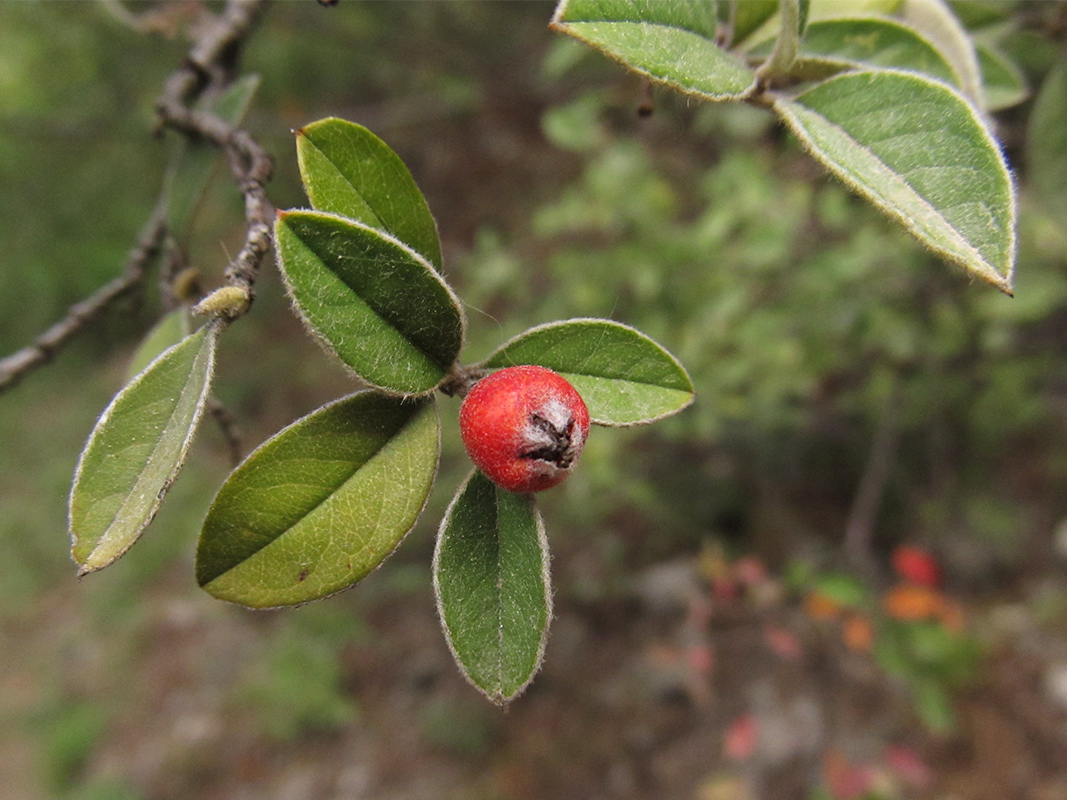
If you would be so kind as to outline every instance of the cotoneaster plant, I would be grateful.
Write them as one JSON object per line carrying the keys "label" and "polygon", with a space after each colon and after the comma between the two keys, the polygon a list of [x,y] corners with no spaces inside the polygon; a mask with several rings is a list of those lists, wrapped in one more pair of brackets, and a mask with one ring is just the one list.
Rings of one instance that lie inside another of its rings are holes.
{"label": "cotoneaster plant", "polygon": [[[295,310],[318,341],[370,387],[328,404],[277,433],[246,458],[223,483],[208,512],[197,544],[196,573],[198,584],[215,597],[256,609],[301,604],[347,589],[374,570],[396,549],[421,516],[435,479],[441,451],[436,393],[465,396],[460,415],[461,435],[476,468],[459,488],[440,525],[433,561],[433,582],[442,629],[465,678],[496,703],[507,703],[525,688],[540,666],[552,612],[547,538],[532,494],[559,484],[574,471],[592,424],[611,427],[648,423],[680,411],[693,400],[693,386],[684,368],[664,348],[631,327],[606,319],[573,319],[536,326],[507,342],[479,364],[460,364],[466,324],[460,301],[441,274],[441,251],[434,219],[406,166],[386,144],[360,125],[330,117],[296,131],[300,173],[313,209],[279,211],[274,231],[278,264]],[[181,463],[209,395],[216,339],[245,297],[230,298],[222,289],[199,304],[212,320],[159,355],[111,402],[86,445],[72,491],[70,513],[74,557],[83,573],[102,568],[121,556],[147,526]]]}

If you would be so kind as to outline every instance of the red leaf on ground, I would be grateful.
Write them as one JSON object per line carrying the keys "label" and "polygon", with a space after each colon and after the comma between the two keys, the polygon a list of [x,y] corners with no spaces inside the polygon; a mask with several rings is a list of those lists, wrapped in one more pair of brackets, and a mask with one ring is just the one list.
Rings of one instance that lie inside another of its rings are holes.
{"label": "red leaf on ground", "polygon": [[867,765],[854,765],[838,749],[830,748],[824,753],[823,775],[826,788],[835,800],[858,800],[871,788],[875,775],[875,770]]}
{"label": "red leaf on ground", "polygon": [[702,677],[710,674],[714,666],[714,650],[710,645],[702,644],[695,644],[688,647],[686,653],[689,666],[692,671]]}
{"label": "red leaf on ground", "polygon": [[737,560],[734,565],[734,573],[738,582],[746,586],[754,586],[763,583],[768,580],[769,576],[767,570],[762,561],[752,556],[746,556]]}
{"label": "red leaf on ground", "polygon": [[935,558],[924,549],[910,545],[900,545],[893,551],[891,559],[894,570],[900,578],[911,583],[933,589],[940,588],[942,581],[942,574],[941,569]]}
{"label": "red leaf on ground", "polygon": [[757,718],[752,714],[743,714],[735,719],[728,728],[724,736],[723,753],[726,758],[734,760],[741,760],[749,758],[755,751],[759,736]]}
{"label": "red leaf on ground", "polygon": [[764,639],[771,650],[784,660],[793,661],[798,660],[804,651],[798,639],[790,630],[781,626],[773,625],[767,625],[764,629]]}
{"label": "red leaf on ground", "polygon": [[909,786],[916,789],[927,789],[933,781],[933,771],[914,749],[899,745],[888,745],[885,751],[885,761],[887,765],[901,780]]}

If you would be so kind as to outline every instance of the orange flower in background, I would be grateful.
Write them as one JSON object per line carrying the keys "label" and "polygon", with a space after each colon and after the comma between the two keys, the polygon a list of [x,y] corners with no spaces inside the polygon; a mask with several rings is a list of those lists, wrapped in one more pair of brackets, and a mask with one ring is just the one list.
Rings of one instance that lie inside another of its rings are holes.
{"label": "orange flower in background", "polygon": [[903,621],[919,621],[939,617],[945,608],[945,598],[941,593],[925,586],[910,584],[900,584],[891,589],[883,598],[883,608],[890,617]]}

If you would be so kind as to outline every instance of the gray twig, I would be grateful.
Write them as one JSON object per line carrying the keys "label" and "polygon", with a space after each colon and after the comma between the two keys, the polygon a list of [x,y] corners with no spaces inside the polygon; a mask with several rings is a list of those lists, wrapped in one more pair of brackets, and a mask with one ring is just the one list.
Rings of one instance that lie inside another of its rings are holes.
{"label": "gray twig", "polygon": [[[186,135],[210,141],[226,152],[237,185],[244,197],[247,232],[244,246],[225,270],[228,283],[241,289],[251,303],[258,270],[270,247],[274,210],[263,189],[273,170],[273,160],[248,132],[231,126],[217,116],[190,106],[206,89],[223,85],[232,79],[240,49],[266,5],[266,0],[229,0],[221,13],[208,24],[198,27],[185,62],[168,79],[156,106],[163,127],[170,127]],[[114,301],[130,292],[143,281],[148,264],[161,252],[167,235],[165,199],[161,201],[145,225],[121,275],[69,309],[64,318],[40,335],[32,344],[0,360],[0,392],[11,387],[32,370],[50,361],[57,351]]]}
{"label": "gray twig", "polygon": [[165,208],[161,203],[142,229],[136,246],[131,250],[121,275],[103,286],[90,296],[70,307],[63,319],[56,323],[39,336],[32,344],[0,360],[0,392],[13,387],[32,370],[50,361],[58,351],[77,333],[90,322],[97,318],[111,303],[129,293],[143,281],[148,266],[161,250],[166,235],[166,217]]}
{"label": "gray twig", "polygon": [[874,530],[885,491],[890,479],[900,437],[900,377],[894,377],[880,417],[868,459],[850,510],[845,530],[844,543],[845,554],[851,566],[862,571],[869,571],[872,565],[871,550]]}
{"label": "gray twig", "polygon": [[244,197],[247,232],[244,246],[225,270],[228,284],[241,289],[251,302],[253,289],[260,265],[270,249],[274,209],[263,188],[273,172],[273,159],[246,130],[233,127],[217,115],[191,106],[192,101],[211,86],[228,83],[240,47],[265,7],[265,0],[229,0],[223,12],[194,44],[184,66],[169,78],[155,106],[162,125],[190,136],[211,142],[226,152],[235,181]]}
{"label": "gray twig", "polygon": [[206,408],[215,420],[226,443],[230,461],[233,467],[239,466],[242,459],[242,448],[239,432],[236,421],[227,408],[214,396],[210,396]]}

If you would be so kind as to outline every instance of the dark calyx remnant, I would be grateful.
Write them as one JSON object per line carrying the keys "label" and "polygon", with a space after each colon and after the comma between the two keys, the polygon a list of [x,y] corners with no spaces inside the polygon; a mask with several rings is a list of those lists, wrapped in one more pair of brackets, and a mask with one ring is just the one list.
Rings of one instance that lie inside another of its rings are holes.
{"label": "dark calyx remnant", "polygon": [[566,469],[570,467],[576,456],[576,444],[572,437],[574,426],[574,420],[569,418],[566,425],[563,429],[558,427],[546,418],[536,413],[531,413],[529,417],[530,424],[542,435],[536,436],[540,441],[534,446],[524,452],[520,453],[520,458],[545,461],[551,463],[560,469]]}

